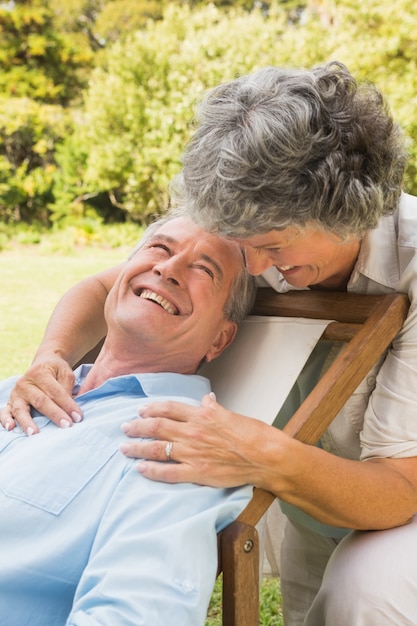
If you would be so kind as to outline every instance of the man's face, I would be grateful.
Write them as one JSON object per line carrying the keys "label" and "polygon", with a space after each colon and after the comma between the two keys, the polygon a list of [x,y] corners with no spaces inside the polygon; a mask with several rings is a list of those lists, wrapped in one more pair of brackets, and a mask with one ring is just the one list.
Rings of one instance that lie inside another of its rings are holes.
{"label": "man's face", "polygon": [[151,360],[161,353],[166,355],[167,371],[172,371],[171,358],[181,364],[174,369],[183,373],[192,373],[203,358],[209,361],[216,357],[232,340],[236,331],[236,325],[224,318],[223,309],[228,297],[234,276],[242,269],[243,259],[239,246],[235,243],[209,234],[185,218],[177,218],[160,226],[126,264],[109,295],[106,305],[106,315],[110,332],[116,330],[132,337],[132,345],[135,338],[139,338],[141,349],[148,350]]}

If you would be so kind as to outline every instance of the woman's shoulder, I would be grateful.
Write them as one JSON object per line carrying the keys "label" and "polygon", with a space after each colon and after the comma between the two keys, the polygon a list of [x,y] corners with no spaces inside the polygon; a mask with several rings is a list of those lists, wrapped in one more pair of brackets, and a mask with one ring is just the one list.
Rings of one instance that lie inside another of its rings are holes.
{"label": "woman's shoulder", "polygon": [[403,192],[400,199],[399,205],[399,209],[400,213],[411,211],[417,219],[417,196],[416,196]]}

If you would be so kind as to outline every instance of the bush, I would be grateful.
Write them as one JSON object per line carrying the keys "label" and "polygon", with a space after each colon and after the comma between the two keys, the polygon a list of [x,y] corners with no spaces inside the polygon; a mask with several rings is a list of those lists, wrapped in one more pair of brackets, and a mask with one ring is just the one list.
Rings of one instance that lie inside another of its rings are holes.
{"label": "bush", "polygon": [[[109,49],[105,66],[95,70],[86,96],[83,120],[76,125],[73,137],[60,150],[60,158],[68,163],[69,155],[78,149],[80,154],[86,155],[85,167],[75,189],[72,175],[63,170],[59,189],[71,189],[77,201],[70,210],[77,212],[82,204],[92,204],[108,220],[111,214],[123,219],[145,222],[152,214],[165,212],[169,202],[168,187],[173,176],[179,171],[181,153],[192,129],[193,106],[198,96],[208,87],[231,78],[236,74],[273,61],[274,51],[271,43],[281,36],[285,25],[285,13],[278,11],[266,21],[261,12],[230,11],[226,16],[212,5],[195,12],[186,7],[170,6],[163,21],[150,23],[146,31],[140,31]],[[231,30],[240,36],[231,38]],[[62,203],[58,212],[62,216]]]}
{"label": "bush", "polygon": [[43,105],[26,98],[0,98],[0,219],[6,223],[24,221],[29,223],[36,222],[45,225],[49,224],[49,211],[46,205],[53,200],[53,187],[56,168],[54,155],[57,145],[68,131],[70,124],[63,108],[57,105]]}
{"label": "bush", "polygon": [[169,204],[168,186],[172,178],[180,169],[182,150],[193,129],[192,119],[195,102],[207,88],[269,64],[297,66],[311,66],[334,58],[346,63],[355,76],[375,82],[385,93],[395,116],[410,139],[410,163],[407,172],[407,190],[417,194],[417,144],[411,142],[417,134],[417,40],[417,5],[401,0],[393,5],[384,0],[346,0],[339,2],[309,0],[305,9],[303,3],[285,2],[253,3],[261,7],[250,11],[235,7],[219,8],[211,4],[190,9],[191,3],[167,3],[162,19],[149,21],[146,27],[122,37],[113,45],[99,52],[101,65],[92,74],[81,105],[66,110],[34,105],[23,99],[0,103],[0,217],[6,220],[35,219],[60,225],[90,217],[107,222],[132,221],[145,224],[151,215],[164,212]]}
{"label": "bush", "polygon": [[[150,23],[145,31],[139,31],[109,49],[105,66],[94,72],[86,97],[82,120],[76,126],[74,135],[62,149],[68,167],[69,155],[78,150],[77,163],[81,171],[74,186],[71,167],[63,170],[56,194],[66,190],[66,198],[76,200],[71,209],[75,214],[89,204],[106,219],[146,221],[151,214],[165,212],[169,201],[167,190],[171,178],[179,171],[181,152],[192,131],[192,114],[195,101],[208,87],[268,64],[309,66],[331,59],[338,59],[346,63],[356,76],[374,81],[387,95],[395,114],[410,137],[415,136],[417,121],[417,86],[415,29],[417,25],[417,8],[410,8],[408,0],[401,0],[394,7],[372,0],[365,4],[352,0],[339,5],[320,3],[320,10],[309,8],[292,20],[280,4],[272,4],[266,16],[260,9],[249,12],[232,8],[226,13],[211,5],[195,10],[185,6],[172,5],[165,11],[164,20]],[[408,179],[410,191],[417,191],[416,165],[417,161],[417,146],[412,146]]]}

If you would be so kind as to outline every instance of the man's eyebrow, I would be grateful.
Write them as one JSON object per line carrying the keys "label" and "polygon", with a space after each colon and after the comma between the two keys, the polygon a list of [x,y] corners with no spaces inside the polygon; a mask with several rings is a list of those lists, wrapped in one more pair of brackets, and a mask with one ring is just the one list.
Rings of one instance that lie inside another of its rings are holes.
{"label": "man's eyebrow", "polygon": [[[223,279],[224,273],[220,265],[213,258],[213,257],[205,253],[201,253],[200,258],[204,261],[210,264],[214,269],[218,275],[219,279]],[[157,231],[148,238],[147,243],[152,242],[159,240],[165,241],[166,243],[175,244],[179,244],[178,240],[173,237],[160,233]]]}
{"label": "man's eyebrow", "polygon": [[172,244],[177,243],[177,240],[171,236],[165,235],[156,231],[155,233],[151,234],[147,240],[147,242],[152,242],[156,240],[162,240]]}

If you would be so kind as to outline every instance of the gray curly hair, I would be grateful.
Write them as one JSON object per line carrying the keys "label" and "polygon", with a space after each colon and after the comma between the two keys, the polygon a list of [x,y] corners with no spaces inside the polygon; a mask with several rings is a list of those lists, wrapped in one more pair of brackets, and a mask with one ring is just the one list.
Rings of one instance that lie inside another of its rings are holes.
{"label": "gray curly hair", "polygon": [[295,225],[302,228],[311,223],[345,238],[363,236],[365,232],[375,227],[382,216],[392,213],[398,204],[407,156],[401,131],[390,115],[383,97],[376,87],[368,83],[358,84],[343,64],[333,62],[310,69],[290,69],[268,67],[218,86],[210,91],[200,104],[196,130],[183,155],[183,170],[172,186],[173,201],[186,209],[193,220],[208,230],[230,237],[245,237]]}

